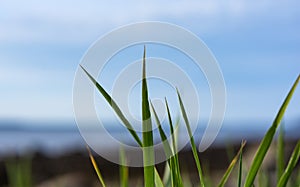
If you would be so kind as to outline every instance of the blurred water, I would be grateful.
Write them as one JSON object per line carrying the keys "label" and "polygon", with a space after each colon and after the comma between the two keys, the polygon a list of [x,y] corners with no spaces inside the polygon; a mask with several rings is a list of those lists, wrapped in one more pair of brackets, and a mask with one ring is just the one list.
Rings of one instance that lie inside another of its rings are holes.
{"label": "blurred water", "polygon": [[[11,154],[22,154],[39,151],[49,155],[57,155],[72,151],[79,151],[84,150],[85,142],[75,124],[67,127],[62,125],[61,126],[53,125],[51,128],[47,127],[35,127],[31,126],[19,128],[18,125],[9,124],[11,125],[0,125],[0,156]],[[248,141],[254,141],[260,139],[264,135],[267,130],[269,125],[261,125],[266,123],[264,122],[241,122],[243,123],[233,122],[229,125],[227,122],[223,126],[213,146],[223,146],[230,143],[240,143],[241,139],[246,139]],[[120,141],[124,142],[127,144],[134,144],[133,140],[125,129],[115,128],[107,129],[112,136]],[[300,123],[295,122],[287,126],[286,127],[286,137],[290,139],[300,139],[299,125]],[[114,149],[109,143],[101,137],[101,133],[107,133],[105,132],[94,132],[92,128],[89,135],[94,137],[95,143],[100,145],[108,151],[110,149]],[[197,128],[194,135],[196,142],[199,143],[204,132],[204,128]],[[155,142],[160,142],[159,134],[156,132],[154,136]],[[179,138],[187,135],[182,132],[183,131],[179,131]],[[181,128],[185,128],[183,125]],[[231,124],[235,123],[235,125]]]}

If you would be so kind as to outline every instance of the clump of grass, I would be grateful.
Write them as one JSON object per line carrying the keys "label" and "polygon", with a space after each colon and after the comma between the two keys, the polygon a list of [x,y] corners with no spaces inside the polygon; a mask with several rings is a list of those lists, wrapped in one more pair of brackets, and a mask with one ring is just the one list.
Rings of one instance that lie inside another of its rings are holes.
{"label": "clump of grass", "polygon": [[5,165],[8,177],[8,182],[10,187],[15,187],[28,186],[28,187],[32,186],[32,169],[31,158],[29,157],[26,157],[22,158],[11,158],[5,161]]}
{"label": "clump of grass", "polygon": [[[112,108],[131,134],[134,139],[143,150],[144,168],[144,187],[150,187],[158,186],[161,187],[165,186],[180,187],[184,185],[178,159],[178,154],[176,150],[176,136],[172,136],[172,140],[169,142],[159,120],[156,112],[148,97],[148,93],[146,71],[146,50],[144,46],[142,66],[142,124],[143,130],[142,137],[142,141],[120,109],[117,104],[99,83],[81,66],[81,67],[91,80],[101,94]],[[244,187],[253,187],[256,176],[261,168],[262,163],[274,137],[276,131],[284,115],[285,111],[300,80],[300,76],[299,75],[284,101],[273,123],[262,140],[258,148],[245,180]],[[156,122],[163,145],[165,154],[167,159],[164,180],[162,180],[154,165],[155,162],[153,146],[153,137],[150,108],[151,108]],[[283,172],[283,149],[280,150],[278,154],[280,157],[278,160],[279,171],[277,172],[278,176],[278,187],[282,187],[286,185],[296,164],[299,159],[300,153],[300,144],[299,141],[294,150],[287,166]],[[198,154],[188,118],[180,93],[177,88],[178,100],[182,116],[186,126],[190,140],[192,151],[199,177],[199,186],[205,187],[205,179]],[[237,163],[239,162],[237,187],[241,187],[243,182],[242,169],[243,164],[242,153],[246,143],[242,142],[240,149],[231,162],[228,168],[221,179],[219,185],[221,187],[225,185],[228,180],[231,173]],[[121,186],[127,187],[128,181],[127,169],[121,165]],[[90,154],[91,160],[102,186],[105,186],[104,181],[96,163],[93,159],[92,155]],[[171,134],[174,135],[174,129],[167,99],[166,101],[166,106]],[[283,136],[279,141],[279,146],[282,146]],[[123,161],[126,160],[125,155],[120,156]]]}

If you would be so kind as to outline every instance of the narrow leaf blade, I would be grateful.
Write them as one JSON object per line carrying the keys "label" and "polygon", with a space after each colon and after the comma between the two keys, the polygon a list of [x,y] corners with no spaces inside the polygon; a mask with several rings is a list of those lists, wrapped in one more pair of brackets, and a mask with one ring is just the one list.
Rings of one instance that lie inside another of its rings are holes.
{"label": "narrow leaf blade", "polygon": [[300,155],[300,142],[299,140],[291,156],[288,164],[278,183],[277,187],[285,187],[292,173],[292,172],[296,165],[299,159]]}
{"label": "narrow leaf blade", "polygon": [[240,154],[239,163],[238,179],[238,187],[241,187],[242,183],[242,175],[243,161],[243,149],[242,149]]}
{"label": "narrow leaf blade", "polygon": [[120,169],[120,186],[123,187],[128,187],[128,167],[125,165],[127,165],[127,161],[125,160],[127,160],[124,148],[121,145],[120,150],[120,167],[119,165]]}
{"label": "narrow leaf blade", "polygon": [[173,123],[171,117],[170,111],[167,100],[165,97],[165,101],[167,112],[169,123],[172,138],[173,152],[175,153],[173,157],[174,169],[175,170],[174,173],[175,173],[174,182],[176,185],[177,186],[183,186],[182,178],[181,176],[179,162],[178,156],[176,148],[176,144],[174,130]]}
{"label": "narrow leaf blade", "polygon": [[192,133],[186,112],[179,92],[177,88],[177,93],[180,106],[181,112],[187,128],[190,139],[190,141],[194,158],[196,163],[197,168],[200,181],[200,185],[203,187],[205,186],[204,183],[204,178],[202,172],[202,170],[200,162],[197,151],[196,147]]}
{"label": "narrow leaf blade", "polygon": [[112,98],[98,82],[91,76],[85,68],[80,65],[80,66],[90,79],[95,86],[115,112],[120,119],[126,127],[138,144],[142,147],[142,143],[139,137],[136,132],[133,128],[131,124],[129,122],[124,115],[121,110],[116,103]]}
{"label": "narrow leaf blade", "polygon": [[143,148],[144,170],[144,175],[145,187],[154,187],[155,183],[154,170],[154,157],[153,138],[150,108],[149,103],[148,92],[146,74],[146,48],[144,47],[143,61],[142,64],[142,124],[143,134],[142,132],[143,138]]}
{"label": "narrow leaf blade", "polygon": [[278,138],[277,145],[277,162],[276,166],[277,172],[277,181],[278,183],[281,176],[284,171],[284,124],[281,124],[281,125]]}
{"label": "narrow leaf blade", "polygon": [[227,181],[235,165],[239,158],[240,154],[241,154],[244,147],[246,143],[247,142],[243,141],[240,148],[238,152],[231,162],[222,178],[218,186],[221,187],[223,187]]}
{"label": "narrow leaf blade", "polygon": [[276,130],[280,123],[284,115],[286,109],[300,80],[300,75],[299,75],[288,94],[283,103],[272,125],[269,129],[261,142],[259,147],[254,158],[247,176],[246,179],[244,186],[247,187],[251,187],[253,184],[258,171],[261,166],[262,163],[269,148],[275,134]]}
{"label": "narrow leaf blade", "polygon": [[158,170],[157,172],[156,167],[154,171],[155,171],[155,186],[158,187],[164,187],[163,181],[162,181],[160,176],[159,175]]}
{"label": "narrow leaf blade", "polygon": [[107,187],[106,186],[104,182],[104,180],[101,173],[99,168],[93,156],[89,147],[87,145],[86,148],[87,148],[90,159],[94,168],[100,182],[103,187]]}

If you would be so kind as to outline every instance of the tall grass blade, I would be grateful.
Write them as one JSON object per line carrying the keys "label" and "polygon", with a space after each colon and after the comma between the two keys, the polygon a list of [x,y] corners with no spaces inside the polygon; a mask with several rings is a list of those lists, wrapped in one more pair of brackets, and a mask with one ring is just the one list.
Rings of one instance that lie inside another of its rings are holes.
{"label": "tall grass blade", "polygon": [[[241,187],[242,185],[242,176],[243,162],[243,149],[242,149],[240,154],[239,163],[238,178],[238,187]],[[242,143],[243,145],[243,142]]]}
{"label": "tall grass blade", "polygon": [[123,147],[121,147],[120,150],[120,167],[119,165],[120,169],[120,187],[128,187],[128,167],[126,166],[127,164],[127,159],[125,153],[125,151]]}
{"label": "tall grass blade", "polygon": [[139,137],[136,132],[133,128],[129,121],[127,119],[124,115],[121,110],[113,99],[105,90],[88,72],[85,68],[80,65],[80,66],[83,70],[88,76],[92,82],[108,103],[112,108],[123,123],[136,141],[139,145],[141,147],[142,147],[142,143]]}
{"label": "tall grass blade", "polygon": [[171,176],[170,165],[169,163],[171,162],[167,162],[165,165],[165,167],[163,177],[163,183],[166,184],[164,185],[168,187],[171,186]]}
{"label": "tall grass blade", "polygon": [[281,176],[284,171],[284,164],[285,166],[284,161],[284,124],[281,124],[278,138],[277,145],[277,158],[276,156],[277,160],[276,159],[277,163],[276,166],[277,172],[277,183],[278,183]]}
{"label": "tall grass blade", "polygon": [[158,187],[164,187],[163,181],[162,181],[160,176],[159,175],[158,171],[156,169],[154,170],[155,172],[155,186]]}
{"label": "tall grass blade", "polygon": [[151,101],[150,103],[151,107],[153,112],[156,123],[157,124],[161,139],[163,144],[165,155],[167,159],[168,166],[171,168],[171,172],[169,172],[170,176],[170,181],[171,179],[172,184],[174,184],[174,176],[176,172],[174,165],[174,161],[173,152],[167,140],[167,137],[163,129],[162,128],[160,121],[153,105]]}
{"label": "tall grass blade", "polygon": [[284,115],[286,109],[298,84],[300,79],[300,75],[299,75],[288,94],[283,103],[272,125],[267,132],[262,140],[254,158],[247,176],[246,179],[244,186],[248,187],[252,186],[258,171],[261,166],[262,163],[269,148],[272,141],[277,128],[279,125]]}
{"label": "tall grass blade", "polygon": [[176,144],[174,130],[172,121],[170,111],[167,100],[165,97],[165,103],[167,111],[168,118],[169,122],[170,129],[172,140],[172,144],[174,153],[178,152],[177,151],[176,148]]}
{"label": "tall grass blade", "polygon": [[174,168],[175,172],[175,177],[173,178],[177,179],[174,181],[177,187],[178,186],[183,186],[182,178],[181,176],[179,162],[177,151],[176,144],[175,136],[176,138],[176,136],[174,132],[173,122],[172,121],[170,112],[167,100],[165,97],[165,101],[167,112],[169,123],[171,134],[172,140],[173,152],[175,153],[173,157]]}
{"label": "tall grass blade", "polygon": [[166,157],[168,160],[173,156],[173,152],[168,142],[167,137],[161,125],[161,123],[159,119],[156,111],[151,101],[150,103],[151,107],[153,112],[156,123],[160,134],[161,140],[163,144],[164,150]]}
{"label": "tall grass blade", "polygon": [[104,180],[97,164],[93,156],[89,147],[87,145],[86,148],[87,148],[90,159],[94,168],[100,182],[103,187],[107,187],[106,186],[104,182]]}
{"label": "tall grass blade", "polygon": [[142,124],[143,134],[142,132],[143,138],[143,148],[144,170],[144,182],[145,187],[154,187],[154,180],[155,182],[154,173],[154,158],[153,137],[151,120],[151,116],[149,104],[148,92],[146,76],[146,49],[144,45],[144,50],[142,66]]}
{"label": "tall grass blade", "polygon": [[219,187],[223,187],[227,181],[235,165],[239,158],[240,154],[242,154],[242,151],[246,143],[247,142],[243,141],[240,148],[238,152],[231,162],[225,173],[222,178],[218,186]]}
{"label": "tall grass blade", "polygon": [[287,183],[289,178],[290,178],[292,171],[296,165],[299,159],[300,155],[300,142],[299,140],[291,156],[287,166],[284,172],[280,178],[279,183],[278,181],[277,187],[285,187]]}
{"label": "tall grass blade", "polygon": [[188,132],[190,139],[190,141],[194,158],[196,163],[197,168],[200,181],[200,186],[204,187],[205,186],[204,181],[204,179],[200,162],[197,151],[196,147],[192,133],[186,112],[179,92],[177,88],[177,93],[180,106],[181,112],[185,122]]}

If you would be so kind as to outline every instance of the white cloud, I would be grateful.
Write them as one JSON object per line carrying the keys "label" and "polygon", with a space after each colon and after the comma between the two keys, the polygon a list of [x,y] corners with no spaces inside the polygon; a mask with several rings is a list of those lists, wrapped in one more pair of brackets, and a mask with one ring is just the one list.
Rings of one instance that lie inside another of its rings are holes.
{"label": "white cloud", "polygon": [[0,41],[12,42],[67,42],[71,43],[92,41],[98,36],[118,26],[138,21],[151,20],[157,20],[181,22],[197,22],[197,26],[205,30],[214,30],[221,25],[230,24],[243,19],[252,19],[256,18],[261,19],[265,16],[284,17],[289,18],[297,13],[297,8],[292,1],[236,1],[232,0],[228,2],[218,1],[198,1],[194,0],[169,2],[156,0],[152,1],[134,1],[130,0],[125,2],[116,0],[110,1],[96,1],[92,0],[86,1],[73,0],[59,1],[34,1],[36,0],[22,1],[13,0],[11,1],[1,1],[0,10],[3,14],[0,18],[1,27],[0,34]]}

